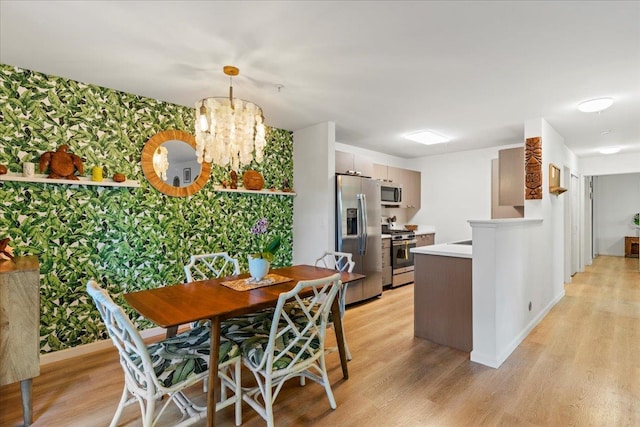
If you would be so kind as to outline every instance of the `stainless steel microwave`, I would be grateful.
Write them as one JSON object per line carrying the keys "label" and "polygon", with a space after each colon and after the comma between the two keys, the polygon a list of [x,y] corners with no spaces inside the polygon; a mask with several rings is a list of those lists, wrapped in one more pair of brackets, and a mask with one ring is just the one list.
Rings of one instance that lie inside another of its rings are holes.
{"label": "stainless steel microwave", "polygon": [[381,204],[385,206],[400,206],[402,201],[402,185],[398,183],[388,182],[381,182]]}

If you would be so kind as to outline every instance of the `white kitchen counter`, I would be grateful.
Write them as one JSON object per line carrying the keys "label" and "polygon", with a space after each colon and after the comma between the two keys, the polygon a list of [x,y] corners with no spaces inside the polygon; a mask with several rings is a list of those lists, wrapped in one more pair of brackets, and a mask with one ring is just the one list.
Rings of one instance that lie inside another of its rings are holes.
{"label": "white kitchen counter", "polygon": [[472,245],[468,245],[452,243],[446,243],[444,244],[440,244],[411,248],[410,253],[419,254],[465,258],[472,258]]}
{"label": "white kitchen counter", "polygon": [[391,238],[391,235],[389,234],[383,234],[381,235],[382,239],[389,238]]}

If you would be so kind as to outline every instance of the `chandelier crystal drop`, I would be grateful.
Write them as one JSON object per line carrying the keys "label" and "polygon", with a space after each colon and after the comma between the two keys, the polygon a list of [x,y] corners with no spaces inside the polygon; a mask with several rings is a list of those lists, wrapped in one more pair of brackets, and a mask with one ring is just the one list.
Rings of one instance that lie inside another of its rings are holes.
{"label": "chandelier crystal drop", "polygon": [[[223,166],[231,165],[232,170],[238,171],[241,166],[251,163],[254,159],[260,163],[263,159],[263,153],[266,143],[262,109],[253,103],[233,98],[233,88],[230,84],[229,97],[211,97],[200,100],[195,104],[196,116],[195,132],[196,146],[196,155],[199,163],[205,162]],[[225,65],[224,72],[231,77],[239,74],[239,70],[235,67]]]}

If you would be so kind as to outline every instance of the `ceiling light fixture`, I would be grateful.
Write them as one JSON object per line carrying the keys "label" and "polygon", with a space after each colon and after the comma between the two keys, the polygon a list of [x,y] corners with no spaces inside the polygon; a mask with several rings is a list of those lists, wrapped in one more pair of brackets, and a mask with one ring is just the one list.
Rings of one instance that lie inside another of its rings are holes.
{"label": "ceiling light fixture", "polygon": [[432,131],[426,130],[403,135],[404,138],[427,145],[439,144],[449,142],[450,138]]}
{"label": "ceiling light fixture", "polygon": [[599,149],[599,152],[602,154],[613,154],[617,153],[621,151],[621,148],[619,147],[607,147]]}
{"label": "ceiling light fixture", "polygon": [[598,98],[581,102],[578,106],[579,111],[590,113],[591,112],[599,112],[604,110],[610,107],[613,103],[613,98]]}
{"label": "ceiling light fixture", "polygon": [[205,162],[223,166],[230,164],[233,170],[238,171],[241,165],[246,165],[255,160],[260,163],[263,159],[263,151],[266,144],[263,112],[260,107],[250,102],[233,98],[232,77],[239,75],[239,68],[232,66],[223,66],[223,72],[230,77],[229,97],[211,97],[202,99],[196,103],[196,124],[195,128],[196,154],[199,163]]}

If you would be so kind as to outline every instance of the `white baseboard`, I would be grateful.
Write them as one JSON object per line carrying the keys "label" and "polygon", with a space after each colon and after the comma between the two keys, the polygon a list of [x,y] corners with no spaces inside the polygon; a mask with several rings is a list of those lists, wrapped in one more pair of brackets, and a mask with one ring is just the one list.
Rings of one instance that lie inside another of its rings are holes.
{"label": "white baseboard", "polygon": [[[43,366],[52,363],[104,350],[114,346],[113,345],[112,340],[108,339],[78,346],[50,353],[42,354],[40,357],[40,365]],[[148,329],[139,332],[143,339],[152,338],[162,338],[166,336],[166,329],[159,327]]]}
{"label": "white baseboard", "polygon": [[534,317],[500,354],[496,355],[485,354],[481,354],[472,350],[470,356],[470,360],[474,362],[479,363],[492,368],[499,368],[509,356],[550,311],[565,295],[564,288],[558,295],[549,302],[549,304]]}

